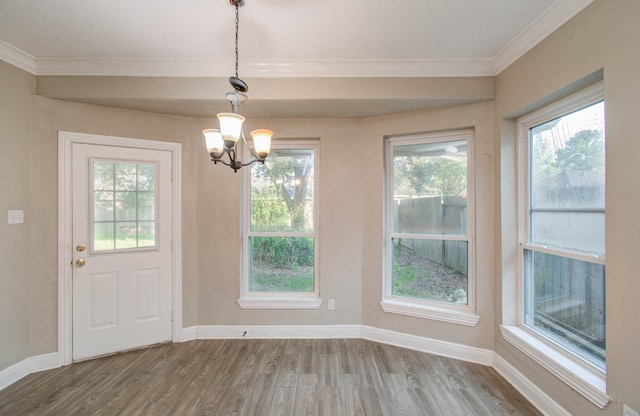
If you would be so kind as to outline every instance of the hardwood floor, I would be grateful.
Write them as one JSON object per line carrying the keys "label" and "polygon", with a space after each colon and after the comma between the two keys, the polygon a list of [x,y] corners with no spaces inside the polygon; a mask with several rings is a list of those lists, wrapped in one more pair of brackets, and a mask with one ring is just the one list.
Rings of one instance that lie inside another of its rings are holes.
{"label": "hardwood floor", "polygon": [[62,368],[30,375],[0,392],[0,415],[154,415],[243,415],[250,416],[273,415],[367,415],[540,415],[540,413],[491,368],[359,339],[329,339],[325,340],[200,340],[177,344],[167,344],[73,364]]}

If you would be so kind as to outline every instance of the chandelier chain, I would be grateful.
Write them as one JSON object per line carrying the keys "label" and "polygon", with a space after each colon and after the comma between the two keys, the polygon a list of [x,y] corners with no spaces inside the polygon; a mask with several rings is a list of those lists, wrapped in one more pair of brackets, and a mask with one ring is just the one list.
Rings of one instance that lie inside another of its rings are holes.
{"label": "chandelier chain", "polygon": [[239,65],[238,64],[239,58],[238,37],[239,39],[238,33],[239,35],[239,7],[238,2],[235,2],[235,75],[237,79],[239,77],[238,73],[238,69]]}

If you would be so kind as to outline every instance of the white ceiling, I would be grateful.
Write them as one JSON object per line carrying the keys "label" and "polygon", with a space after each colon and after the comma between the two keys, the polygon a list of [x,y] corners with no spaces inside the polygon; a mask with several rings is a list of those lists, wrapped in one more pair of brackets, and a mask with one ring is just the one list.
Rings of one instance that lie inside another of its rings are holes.
{"label": "white ceiling", "polygon": [[[589,4],[593,0],[305,0],[246,0],[246,5],[240,8],[240,77],[366,77],[483,76],[496,74]],[[234,71],[234,9],[227,0],[0,0],[0,58],[36,75],[97,75],[215,77],[232,75]]]}

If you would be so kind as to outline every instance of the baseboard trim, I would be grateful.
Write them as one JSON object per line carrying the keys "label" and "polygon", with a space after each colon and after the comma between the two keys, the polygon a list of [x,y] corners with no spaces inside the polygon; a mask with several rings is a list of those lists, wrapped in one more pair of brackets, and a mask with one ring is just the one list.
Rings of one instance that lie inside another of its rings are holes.
{"label": "baseboard trim", "polygon": [[320,339],[343,338],[361,338],[361,325],[318,325],[306,326],[252,325],[244,326],[210,325],[208,326],[198,326],[196,332],[196,339],[239,339],[243,338],[250,339]]}
{"label": "baseboard trim", "polygon": [[182,328],[181,332],[179,334],[178,342],[185,342],[195,340],[197,339],[198,326],[191,326],[193,327]]}
{"label": "baseboard trim", "polygon": [[423,337],[367,326],[362,326],[362,338],[369,340],[419,351],[447,357],[464,361],[476,363],[492,367],[494,354],[493,351],[445,341]]}
{"label": "baseboard trim", "polygon": [[547,416],[571,416],[571,413],[566,410],[526,377],[512,365],[498,354],[494,354],[494,363],[493,368],[541,412]]}
{"label": "baseboard trim", "polygon": [[5,388],[32,373],[61,367],[57,352],[27,358],[15,364],[0,371],[0,390]]}

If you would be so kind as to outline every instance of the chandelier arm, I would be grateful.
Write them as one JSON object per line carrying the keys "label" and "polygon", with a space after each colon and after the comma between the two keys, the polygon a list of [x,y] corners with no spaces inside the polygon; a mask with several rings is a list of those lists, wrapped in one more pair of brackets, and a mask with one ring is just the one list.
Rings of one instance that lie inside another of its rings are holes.
{"label": "chandelier arm", "polygon": [[250,162],[242,164],[239,165],[242,167],[248,166],[250,165],[257,162],[264,164],[265,160],[266,159],[259,158],[255,158],[257,159],[252,159]]}
{"label": "chandelier arm", "polygon": [[236,155],[231,153],[231,151],[227,151],[225,152],[229,158],[229,162],[226,162],[223,158],[224,154],[219,158],[212,158],[211,160],[216,164],[219,162],[227,166],[231,167],[234,171],[235,172],[243,166],[247,166],[246,165],[241,163],[243,162],[236,160],[235,156]]}
{"label": "chandelier arm", "polygon": [[249,150],[250,154],[258,160],[259,160],[263,159],[256,153],[254,149],[249,148]]}

